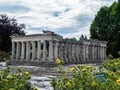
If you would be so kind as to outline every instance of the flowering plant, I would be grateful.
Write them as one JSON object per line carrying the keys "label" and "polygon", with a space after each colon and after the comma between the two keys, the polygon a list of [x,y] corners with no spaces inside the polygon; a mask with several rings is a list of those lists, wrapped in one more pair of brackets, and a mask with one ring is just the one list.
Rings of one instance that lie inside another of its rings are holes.
{"label": "flowering plant", "polygon": [[[80,64],[78,64],[78,65],[74,67],[70,67],[69,70],[64,70],[61,62],[63,62],[63,61],[59,59],[60,60],[58,64],[58,70],[60,74],[57,78],[53,78],[51,82],[51,84],[54,89],[55,90],[120,90],[120,78],[118,74],[112,71],[110,71],[100,67],[100,68],[97,69],[96,67],[88,66],[84,66]],[[97,81],[96,82],[95,76],[96,78],[96,72],[99,76],[102,73],[104,73],[105,77],[104,77],[104,81],[100,80],[98,80],[103,78],[103,77],[98,79]]]}
{"label": "flowering plant", "polygon": [[27,85],[30,83],[26,82],[31,78],[29,74],[29,72],[25,71],[24,73],[20,68],[19,66],[18,68],[18,72],[14,73],[11,73],[11,69],[12,68],[8,67],[2,71],[0,71],[0,90],[28,90],[27,88],[29,87],[30,89],[29,90],[39,90],[37,88],[33,87],[30,88],[30,86]]}

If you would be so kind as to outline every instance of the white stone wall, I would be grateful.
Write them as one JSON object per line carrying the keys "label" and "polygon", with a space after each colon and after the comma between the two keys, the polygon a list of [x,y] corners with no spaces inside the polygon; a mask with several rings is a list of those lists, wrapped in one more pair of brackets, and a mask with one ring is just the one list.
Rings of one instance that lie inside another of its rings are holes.
{"label": "white stone wall", "polygon": [[106,44],[108,44],[104,41],[92,40],[85,40],[75,41],[65,40],[59,35],[52,33],[53,34],[47,33],[43,33],[45,34],[34,35],[16,36],[11,36],[12,40],[12,56],[11,60],[29,61],[34,61],[49,62],[53,62],[57,59],[55,58],[59,58],[63,60],[67,63],[74,63],[87,62],[95,62],[104,60],[106,57]]}

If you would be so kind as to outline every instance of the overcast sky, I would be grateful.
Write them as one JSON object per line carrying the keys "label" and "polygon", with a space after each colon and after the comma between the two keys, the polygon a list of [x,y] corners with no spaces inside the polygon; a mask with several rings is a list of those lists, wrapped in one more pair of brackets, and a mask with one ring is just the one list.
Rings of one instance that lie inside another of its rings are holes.
{"label": "overcast sky", "polygon": [[0,14],[6,14],[10,17],[14,17],[17,19],[18,23],[25,23],[26,27],[25,31],[27,35],[28,34],[35,34],[42,33],[42,30],[50,30],[55,32],[56,33],[64,36],[64,38],[67,37],[74,37],[79,38],[81,34],[87,35],[88,36],[90,35],[89,28],[91,23],[95,16],[95,15],[100,8],[101,7],[105,5],[109,6],[110,5],[117,0],[0,0]]}

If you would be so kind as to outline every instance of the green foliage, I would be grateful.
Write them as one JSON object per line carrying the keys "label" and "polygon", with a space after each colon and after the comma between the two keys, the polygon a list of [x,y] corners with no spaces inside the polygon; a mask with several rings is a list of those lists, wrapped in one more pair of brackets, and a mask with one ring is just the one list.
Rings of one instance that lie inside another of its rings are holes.
{"label": "green foliage", "polygon": [[1,52],[0,50],[0,62],[2,62],[6,61],[10,59],[10,54],[3,51]]}
{"label": "green foliage", "polygon": [[67,40],[76,41],[78,40],[74,37],[70,38],[64,38]]}
{"label": "green foliage", "polygon": [[103,40],[108,41],[107,48],[107,55],[111,54],[111,55],[115,57],[119,57],[118,52],[119,50],[120,52],[120,46],[119,48],[120,42],[120,16],[119,18],[120,14],[120,4],[119,2],[115,2],[109,7],[105,6],[101,7],[101,9],[99,10],[92,23],[90,29],[91,38],[94,39]]}
{"label": "green foliage", "polygon": [[[52,79],[51,84],[54,89],[55,90],[120,90],[120,77],[119,79],[120,74],[116,73],[112,71],[106,70],[103,68],[102,67],[97,69],[95,67],[89,66],[84,66],[79,64],[75,67],[70,67],[69,71],[71,75],[70,78],[67,74],[68,71],[67,71],[62,68],[62,63],[61,65],[60,60],[58,64],[58,60],[57,60],[56,64],[57,62],[58,66],[58,71],[60,72],[60,76],[56,78]],[[103,82],[99,81],[99,78],[97,82],[95,79],[96,72],[97,74],[104,73],[104,74],[106,77],[105,81]]]}
{"label": "green foliage", "polygon": [[109,59],[104,61],[101,65],[101,67],[106,68],[104,69],[109,70],[114,72],[119,73],[120,76],[120,58],[115,58],[117,59]]}
{"label": "green foliage", "polygon": [[[28,84],[28,82],[27,81],[31,78],[28,72],[22,72],[19,66],[18,68],[18,72],[14,73],[11,73],[11,71],[10,67],[7,67],[6,69],[0,72],[0,90],[28,90],[26,88]],[[33,87],[33,88],[30,89],[32,90],[38,90],[38,89]]]}
{"label": "green foliage", "polygon": [[85,34],[85,36],[82,34],[79,39],[80,40],[87,40],[87,36]]}
{"label": "green foliage", "polygon": [[11,47],[11,40],[10,36],[14,34],[23,35],[25,34],[23,30],[21,29],[25,28],[25,25],[23,24],[18,25],[17,21],[15,20],[17,19],[11,18],[10,18],[6,15],[0,15],[0,50],[3,51],[9,52]]}

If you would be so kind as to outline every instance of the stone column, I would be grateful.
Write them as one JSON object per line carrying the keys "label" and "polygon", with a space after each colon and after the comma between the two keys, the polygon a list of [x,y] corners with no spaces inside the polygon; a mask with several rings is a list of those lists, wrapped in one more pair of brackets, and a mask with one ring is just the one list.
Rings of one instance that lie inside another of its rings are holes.
{"label": "stone column", "polygon": [[21,60],[24,60],[25,54],[25,42],[21,42],[22,46],[21,44],[22,48],[21,46],[22,49],[21,50]]}
{"label": "stone column", "polygon": [[93,60],[92,56],[93,56],[92,52],[93,52],[92,48],[92,44],[89,52],[90,54],[90,60],[92,61]]}
{"label": "stone column", "polygon": [[79,52],[80,50],[79,43],[77,43],[76,48],[76,50],[77,62],[79,62]]}
{"label": "stone column", "polygon": [[[30,58],[30,42],[28,40],[26,43],[26,59],[29,60]],[[32,59],[33,59],[33,58],[32,57]]]}
{"label": "stone column", "polygon": [[40,60],[41,58],[41,41],[37,41],[37,60]]}
{"label": "stone column", "polygon": [[16,59],[20,59],[20,44],[21,43],[17,42],[17,46],[16,55]]}
{"label": "stone column", "polygon": [[35,60],[35,56],[36,50],[35,45],[35,41],[32,41],[32,60]]}
{"label": "stone column", "polygon": [[79,53],[80,51],[80,55],[79,58],[80,56],[80,61],[82,61],[83,60],[82,55],[82,44],[80,42],[79,48],[80,46],[80,50]]}
{"label": "stone column", "polygon": [[102,47],[100,45],[100,59],[102,62]]}
{"label": "stone column", "polygon": [[72,60],[72,43],[70,41],[69,46],[68,50],[69,48],[68,52],[69,51],[68,53],[70,54],[68,55],[70,63]]}
{"label": "stone column", "polygon": [[65,46],[64,48],[64,42],[62,42],[61,47],[62,45],[61,50],[62,48],[61,52],[62,50],[61,55],[62,60],[64,60],[65,62],[64,55],[64,50]]}
{"label": "stone column", "polygon": [[95,62],[97,58],[96,55],[97,57],[96,46],[94,46],[94,47],[94,58]]}
{"label": "stone column", "polygon": [[53,46],[53,41],[49,41],[49,61],[53,62],[51,61],[53,61],[53,55],[54,57],[53,52],[54,52],[53,49],[54,49]]}
{"label": "stone column", "polygon": [[100,62],[100,46],[98,46],[98,59]]}
{"label": "stone column", "polygon": [[103,59],[106,59],[106,47],[104,47],[104,56],[105,58]]}
{"label": "stone column", "polygon": [[95,54],[94,56],[95,50],[94,49],[95,47],[96,46],[92,45],[92,61],[95,61]]}
{"label": "stone column", "polygon": [[76,43],[73,43],[72,47],[73,57],[73,62],[76,62]]}
{"label": "stone column", "polygon": [[86,46],[87,45],[83,44],[83,60],[85,63],[86,59]]}
{"label": "stone column", "polygon": [[98,59],[98,46],[96,46],[96,62]]}
{"label": "stone column", "polygon": [[105,47],[103,47],[103,61],[105,58]]}
{"label": "stone column", "polygon": [[46,41],[43,41],[43,61],[47,60],[46,59]]}
{"label": "stone column", "polygon": [[90,45],[88,44],[87,48],[88,47],[87,51],[88,49],[88,57],[87,61],[90,61],[90,57],[89,53],[90,49]]}
{"label": "stone column", "polygon": [[11,59],[14,60],[15,56],[15,42],[12,42],[12,55]]}
{"label": "stone column", "polygon": [[67,53],[67,49],[66,44],[67,46],[66,42],[62,42],[64,43],[64,54],[63,52],[65,62],[67,62],[67,58],[66,57]]}
{"label": "stone column", "polygon": [[86,48],[86,60],[87,62],[89,60],[88,55],[89,57],[88,48],[89,48],[87,43]]}
{"label": "stone column", "polygon": [[69,44],[70,43],[66,42],[65,49],[65,58],[68,64],[69,61],[69,51],[68,53],[69,49]]}
{"label": "stone column", "polygon": [[102,51],[101,49],[102,53],[102,61],[104,58],[104,54],[103,45],[102,47]]}
{"label": "stone column", "polygon": [[60,58],[60,41],[58,44],[58,58]]}
{"label": "stone column", "polygon": [[59,53],[60,59],[64,59],[62,57],[62,51],[63,53],[62,48],[62,42],[60,42],[59,49]]}
{"label": "stone column", "polygon": [[74,43],[70,43],[72,44],[72,51],[71,49],[72,55],[72,60],[70,61],[74,62],[75,58],[74,53],[75,48]]}
{"label": "stone column", "polygon": [[56,41],[55,46],[55,52],[54,50],[55,54],[54,52],[55,58],[55,59],[59,58],[58,55],[58,41]]}
{"label": "stone column", "polygon": [[91,61],[92,52],[92,48],[91,45],[89,45],[88,54],[89,61]]}

